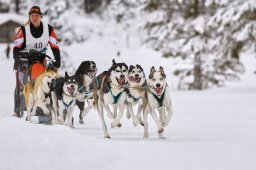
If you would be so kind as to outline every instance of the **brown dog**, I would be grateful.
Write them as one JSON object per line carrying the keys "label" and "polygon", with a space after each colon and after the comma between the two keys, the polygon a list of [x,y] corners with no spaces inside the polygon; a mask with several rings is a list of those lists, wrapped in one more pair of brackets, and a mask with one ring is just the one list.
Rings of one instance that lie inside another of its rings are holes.
{"label": "brown dog", "polygon": [[[53,80],[59,77],[57,71],[53,70],[46,70],[45,72],[40,75],[33,81],[29,81],[24,87],[23,94],[24,94],[27,111],[27,118],[31,123],[31,116],[37,115],[36,114],[36,108],[39,107],[42,109],[45,115],[49,115],[50,114],[50,110],[45,105],[50,104],[50,100],[49,96],[51,92],[53,83]],[[52,116],[52,122],[55,123],[55,117],[54,112],[51,112]]]}

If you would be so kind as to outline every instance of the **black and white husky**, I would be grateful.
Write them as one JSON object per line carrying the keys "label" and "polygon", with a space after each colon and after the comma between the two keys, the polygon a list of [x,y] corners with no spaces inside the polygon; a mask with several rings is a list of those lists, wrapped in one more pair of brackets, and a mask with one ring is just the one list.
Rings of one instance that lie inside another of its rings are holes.
{"label": "black and white husky", "polygon": [[[78,82],[78,91],[76,97],[76,104],[78,107],[80,111],[79,118],[79,122],[80,124],[84,124],[83,117],[85,117],[89,112],[93,106],[93,82],[95,79],[95,78],[97,71],[96,63],[93,61],[83,61],[79,66],[75,73],[75,76]],[[87,101],[88,107],[85,108],[85,101]]]}
{"label": "black and white husky", "polygon": [[[143,68],[139,65],[132,65],[129,67],[128,76],[128,80],[129,88],[127,96],[127,118],[132,118],[134,126],[137,126],[139,123],[143,124],[143,122],[141,118],[141,113],[143,106],[143,99],[145,96],[145,89],[147,85],[146,80],[145,74]],[[136,104],[140,105],[138,107],[137,114],[136,116],[133,110],[133,106],[136,105]]]}
{"label": "black and white husky", "polygon": [[107,71],[105,71],[98,76],[97,76],[96,80],[97,88],[97,95],[96,104],[101,121],[104,135],[105,138],[110,138],[104,118],[104,113],[103,108],[105,108],[110,118],[114,118],[113,114],[110,110],[108,106],[109,105],[118,105],[120,110],[120,112],[115,118],[111,125],[112,128],[118,126],[121,118],[123,117],[123,115],[125,107],[125,103],[127,95],[126,90],[128,75],[128,66],[124,63],[117,63],[113,59],[111,68]]}
{"label": "black and white husky", "polygon": [[[159,70],[155,70],[155,68],[151,66],[149,78],[147,81],[148,86],[147,95],[147,106],[144,111],[144,117],[143,115],[144,123],[144,137],[147,138],[149,137],[148,130],[148,124],[147,120],[148,118],[148,114],[150,113],[156,124],[158,128],[159,139],[160,138],[164,138],[163,135],[164,127],[166,127],[169,123],[171,119],[173,113],[170,95],[169,92],[169,88],[166,81],[166,76],[162,67],[160,65]],[[159,114],[159,119],[158,117],[155,110],[158,110]]]}
{"label": "black and white husky", "polygon": [[[69,76],[67,72],[65,72],[65,77],[61,77],[56,79],[55,81],[53,97],[53,105],[55,112],[56,120],[58,120],[60,121],[57,123],[63,124],[65,121],[65,125],[66,125],[70,127],[73,127],[73,113],[76,100],[76,95],[78,88],[78,83],[76,79],[75,75]],[[59,114],[59,119],[58,119],[58,115],[56,114]]]}

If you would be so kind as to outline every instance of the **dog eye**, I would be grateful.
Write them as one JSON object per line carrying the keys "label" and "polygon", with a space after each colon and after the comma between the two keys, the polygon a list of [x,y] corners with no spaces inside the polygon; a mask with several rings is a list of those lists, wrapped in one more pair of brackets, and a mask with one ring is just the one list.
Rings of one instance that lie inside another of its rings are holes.
{"label": "dog eye", "polygon": [[141,71],[137,71],[140,73],[141,73]]}
{"label": "dog eye", "polygon": [[162,79],[164,78],[160,78],[160,81],[164,80]]}
{"label": "dog eye", "polygon": [[115,71],[118,73],[121,71],[117,70]]}
{"label": "dog eye", "polygon": [[48,78],[51,78],[49,75]]}
{"label": "dog eye", "polygon": [[128,70],[123,70],[123,72],[126,72]]}
{"label": "dog eye", "polygon": [[156,81],[156,79],[154,78],[152,78],[152,81]]}
{"label": "dog eye", "polygon": [[132,71],[132,73],[135,73],[135,71]]}

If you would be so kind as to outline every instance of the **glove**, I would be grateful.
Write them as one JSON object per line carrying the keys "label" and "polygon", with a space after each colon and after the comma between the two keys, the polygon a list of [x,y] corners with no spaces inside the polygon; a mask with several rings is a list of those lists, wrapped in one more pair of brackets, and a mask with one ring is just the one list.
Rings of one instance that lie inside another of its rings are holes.
{"label": "glove", "polygon": [[28,60],[28,64],[31,65],[37,62],[43,63],[45,58],[45,55],[43,54],[41,54],[37,52],[32,52],[27,55]]}
{"label": "glove", "polygon": [[54,67],[58,69],[59,67],[60,69],[60,61],[58,60],[56,60],[53,64]]}

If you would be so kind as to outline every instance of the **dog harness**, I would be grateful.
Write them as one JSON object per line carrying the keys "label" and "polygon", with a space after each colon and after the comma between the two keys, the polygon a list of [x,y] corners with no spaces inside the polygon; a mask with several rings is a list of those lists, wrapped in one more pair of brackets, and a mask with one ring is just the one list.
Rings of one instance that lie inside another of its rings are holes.
{"label": "dog harness", "polygon": [[72,105],[74,104],[75,100],[75,98],[72,99],[69,104],[65,103],[62,96],[61,95],[61,99],[62,103],[64,106],[66,110]]}
{"label": "dog harness", "polygon": [[114,100],[113,104],[117,104],[119,100],[121,95],[124,91],[122,91],[115,96],[112,92],[110,88],[110,93],[112,96]]}
{"label": "dog harness", "polygon": [[80,88],[79,86],[78,92],[84,95],[84,98],[83,96],[81,100],[86,100],[84,99],[90,98],[94,95],[92,95],[93,90],[88,90],[88,92],[83,84]]}
{"label": "dog harness", "polygon": [[150,91],[154,97],[157,101],[159,106],[157,107],[159,108],[163,106],[163,102],[165,94],[165,89],[163,93],[160,97],[160,98],[156,95]]}

